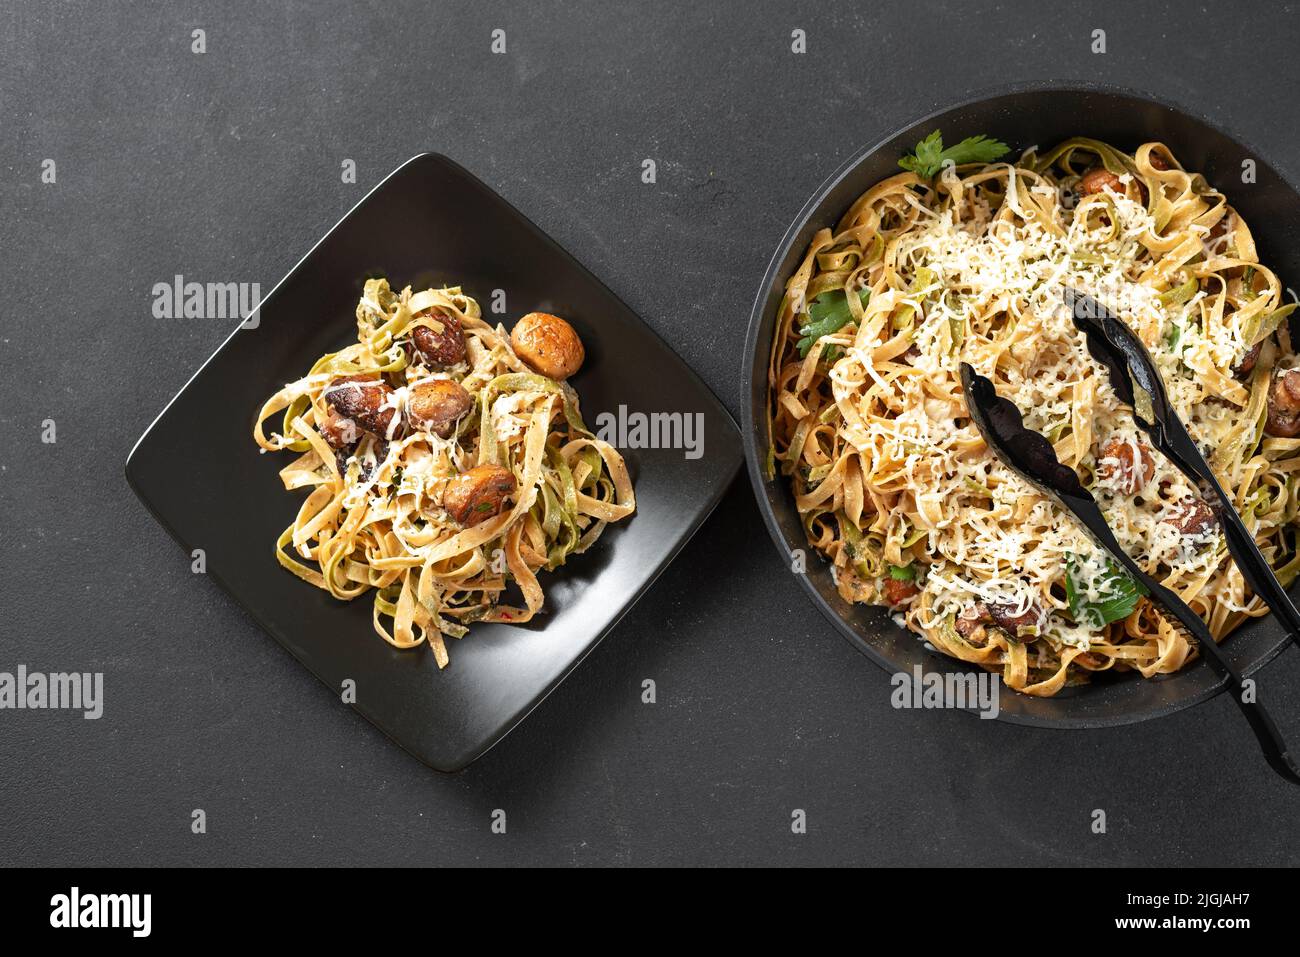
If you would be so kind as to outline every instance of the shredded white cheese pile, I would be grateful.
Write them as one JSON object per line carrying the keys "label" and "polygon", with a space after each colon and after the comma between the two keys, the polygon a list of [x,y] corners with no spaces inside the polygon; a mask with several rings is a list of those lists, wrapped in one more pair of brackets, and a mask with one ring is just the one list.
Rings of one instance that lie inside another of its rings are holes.
{"label": "shredded white cheese pile", "polygon": [[[872,304],[872,312],[910,302],[924,318],[912,333],[917,354],[906,360],[922,374],[882,379],[871,354],[880,341],[834,339],[847,351],[830,372],[842,410],[868,377],[887,390],[895,416],[845,414],[845,433],[862,454],[865,472],[875,483],[892,468],[914,497],[931,563],[921,587],[930,594],[928,628],[980,600],[1010,606],[1016,614],[1047,603],[1044,637],[1056,646],[1086,647],[1094,633],[1064,617],[1065,596],[1043,599],[1064,576],[1069,555],[1079,560],[1076,576],[1092,601],[1104,599],[1105,561],[1076,523],[990,456],[974,453],[980,438],[961,405],[958,368],[963,360],[990,376],[1003,348],[981,334],[992,316],[1012,309],[997,324],[1015,326],[998,369],[999,392],[1022,409],[1026,425],[1053,440],[1063,463],[1097,469],[1096,451],[1114,438],[1130,445],[1136,462],[1140,437],[1129,414],[1119,404],[1061,301],[1066,285],[1092,295],[1139,331],[1165,376],[1170,399],[1197,441],[1211,448],[1227,428],[1236,427],[1241,409],[1206,404],[1197,369],[1229,367],[1245,348],[1238,329],[1224,322],[1207,331],[1190,321],[1203,294],[1169,307],[1138,274],[1142,238],[1155,232],[1152,217],[1141,204],[1122,196],[1111,196],[1117,223],[1099,228],[1058,204],[1055,224],[1026,215],[1022,221],[988,224],[988,208],[935,212],[916,204],[922,220],[901,236],[896,260],[904,280],[931,270],[933,282],[891,302],[887,292]],[[1119,461],[1093,490],[1123,547],[1134,557],[1194,576],[1217,564],[1217,534],[1187,535],[1164,521],[1171,506],[1194,491],[1173,465],[1151,450],[1155,476],[1135,495],[1121,489]]]}

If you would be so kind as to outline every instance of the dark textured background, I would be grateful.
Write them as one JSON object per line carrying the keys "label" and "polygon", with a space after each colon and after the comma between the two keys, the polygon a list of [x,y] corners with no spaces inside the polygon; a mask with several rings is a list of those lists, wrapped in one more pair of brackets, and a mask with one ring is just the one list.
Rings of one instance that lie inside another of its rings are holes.
{"label": "dark textured background", "polygon": [[[2,505],[0,669],[106,671],[106,716],[95,722],[67,712],[0,711],[0,863],[87,864],[1246,863],[1297,864],[1300,794],[1267,770],[1244,723],[1226,698],[1145,726],[1090,732],[1047,732],[976,720],[963,713],[893,711],[887,677],[831,631],[778,561],[745,484],[738,483],[678,562],[564,685],[484,759],[454,778],[427,771],[342,704],[267,637],[157,527],[127,489],[120,469],[136,437],[230,330],[227,321],[153,319],[150,287],[169,278],[261,282],[264,292],[374,183],[416,151],[443,151],[486,180],[597,273],[679,351],[738,414],[740,351],[749,306],[774,245],[809,194],[853,150],[924,113],[997,83],[1069,78],[1123,84],[1189,105],[1263,149],[1284,175],[1300,180],[1296,6],[902,3],[833,11],[830,4],[167,3],[6,3],[0,6],[0,309],[0,501]],[[1300,690],[1300,656],[1289,650],[1268,672],[1269,685]],[[791,835],[791,808],[807,809],[808,835]],[[489,54],[490,30],[507,30],[508,54]],[[205,808],[210,832],[191,835],[190,811]],[[1107,30],[1109,53],[1089,53],[1091,30]],[[489,833],[494,808],[508,811],[508,835]],[[658,705],[640,704],[642,679],[658,682]],[[1107,810],[1109,834],[1090,833],[1092,809]],[[789,52],[794,27],[808,31],[808,54]],[[57,160],[58,184],[40,184],[40,162]],[[640,162],[657,160],[658,185],[640,183]],[[340,183],[342,159],[357,160],[358,184]],[[44,418],[57,420],[57,445],[38,441]],[[189,52],[195,27],[207,30],[207,53]],[[1300,730],[1300,695],[1292,694],[1288,725]]]}

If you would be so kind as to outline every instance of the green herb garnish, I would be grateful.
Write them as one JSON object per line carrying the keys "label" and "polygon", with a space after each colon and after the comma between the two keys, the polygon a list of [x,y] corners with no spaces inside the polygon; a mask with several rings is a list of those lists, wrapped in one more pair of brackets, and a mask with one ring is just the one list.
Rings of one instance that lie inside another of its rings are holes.
{"label": "green herb garnish", "polygon": [[1148,594],[1146,587],[1109,559],[1106,560],[1106,571],[1101,575],[1097,590],[1101,598],[1092,601],[1084,594],[1081,563],[1073,556],[1067,556],[1066,593],[1071,618],[1078,624],[1083,624],[1098,630],[1106,625],[1129,616],[1136,608],[1140,599]]}
{"label": "green herb garnish", "polygon": [[1182,328],[1179,323],[1175,322],[1170,325],[1165,335],[1164,340],[1166,347],[1171,350],[1178,349],[1182,334]]}
{"label": "green herb garnish", "polygon": [[1001,142],[982,135],[968,138],[945,150],[940,132],[936,130],[917,144],[912,155],[907,155],[898,161],[899,166],[927,179],[937,174],[948,161],[956,165],[972,163],[986,163],[997,159],[1009,152],[1009,147]]}
{"label": "green herb garnish", "polygon": [[[808,307],[809,322],[799,329],[800,337],[798,347],[801,358],[805,358],[814,343],[823,337],[839,330],[853,318],[845,292],[841,290],[833,290],[822,293]],[[860,302],[865,306],[870,296],[870,288],[864,288],[859,293]]]}
{"label": "green herb garnish", "polygon": [[916,576],[916,571],[913,565],[908,565],[904,566],[892,565],[889,566],[889,574],[892,579],[899,581],[913,581]]}

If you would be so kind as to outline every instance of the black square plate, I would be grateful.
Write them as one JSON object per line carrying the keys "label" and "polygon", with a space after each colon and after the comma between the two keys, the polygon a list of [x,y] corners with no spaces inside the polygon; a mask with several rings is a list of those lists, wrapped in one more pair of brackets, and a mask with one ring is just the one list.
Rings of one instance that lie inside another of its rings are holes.
{"label": "black square plate", "polygon": [[[155,517],[187,550],[204,549],[208,571],[278,641],[336,693],[346,678],[356,681],[358,711],[406,749],[436,770],[458,771],[498,741],[561,681],[643,593],[713,509],[739,468],[742,456],[738,432],[728,413],[683,361],[604,285],[525,217],[463,168],[438,154],[419,154],[394,171],[317,243],[264,300],[246,327],[237,329],[148,428],[126,462],[126,479]],[[608,530],[591,550],[541,579],[546,595],[545,613],[526,626],[477,623],[465,639],[449,642],[450,665],[440,672],[426,647],[399,652],[372,631],[370,596],[342,603],[280,569],[272,551],[277,534],[291,522],[305,492],[286,492],[276,474],[292,455],[260,454],[251,437],[252,418],[266,397],[305,373],[319,356],[355,340],[354,310],[366,276],[386,275],[394,288],[460,283],[480,303],[488,320],[511,322],[532,309],[568,317],[584,341],[588,358],[573,382],[581,397],[584,417],[593,430],[601,412],[679,413],[703,416],[703,454],[689,459],[682,448],[623,448],[635,483],[638,513]],[[499,317],[490,310],[495,289],[504,290],[506,309]]]}

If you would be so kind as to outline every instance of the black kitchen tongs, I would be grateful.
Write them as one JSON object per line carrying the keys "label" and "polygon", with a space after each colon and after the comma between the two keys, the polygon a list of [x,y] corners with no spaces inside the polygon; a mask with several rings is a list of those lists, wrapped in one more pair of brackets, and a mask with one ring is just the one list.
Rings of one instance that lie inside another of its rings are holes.
{"label": "black kitchen tongs", "polygon": [[1300,616],[1228,497],[1168,400],[1163,381],[1143,343],[1132,330],[1091,297],[1067,288],[1063,296],[1077,328],[1084,334],[1088,350],[1095,360],[1107,370],[1111,386],[1120,400],[1132,408],[1134,420],[1156,449],[1163,454],[1197,487],[1201,497],[1213,511],[1223,532],[1228,549],[1247,583],[1278,618],[1294,642],[1300,639]]}
{"label": "black kitchen tongs", "polygon": [[[991,450],[1005,465],[1074,516],[1103,550],[1146,588],[1151,598],[1189,632],[1203,659],[1227,682],[1233,697],[1250,724],[1271,767],[1293,784],[1300,784],[1300,772],[1270,715],[1257,698],[1257,688],[1246,683],[1218,646],[1199,616],[1172,592],[1145,572],[1120,546],[1092,495],[1083,487],[1074,470],[1060,463],[1048,439],[1025,426],[1018,407],[998,395],[992,382],[962,362],[961,374],[969,414]],[[1181,423],[1168,405],[1162,382],[1140,342],[1130,333],[1122,340],[1136,343],[1136,351],[1119,352],[1104,331],[1105,319],[1089,337],[1089,348],[1128,394],[1116,387],[1119,397],[1131,403],[1133,390],[1127,379],[1125,356],[1135,356],[1143,377],[1137,383],[1152,398],[1149,417],[1160,421],[1149,425],[1134,412],[1149,435],[1174,421],[1174,434],[1181,436],[1215,489],[1219,487]],[[1092,300],[1074,294],[1069,301],[1076,308],[1076,324],[1092,320],[1077,317],[1081,299],[1093,304],[1097,311],[1122,326]],[[1219,515],[1225,512],[1241,523],[1228,500],[1216,498]],[[1268,575],[1294,617],[1295,611],[1270,571]],[[1269,568],[1246,532],[1246,539],[1265,572]],[[1159,442],[1164,442],[1167,432],[1161,430]]]}

